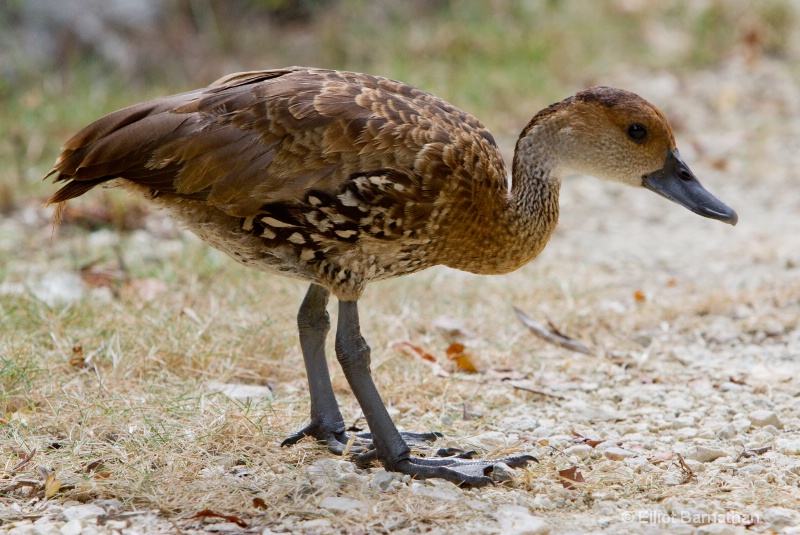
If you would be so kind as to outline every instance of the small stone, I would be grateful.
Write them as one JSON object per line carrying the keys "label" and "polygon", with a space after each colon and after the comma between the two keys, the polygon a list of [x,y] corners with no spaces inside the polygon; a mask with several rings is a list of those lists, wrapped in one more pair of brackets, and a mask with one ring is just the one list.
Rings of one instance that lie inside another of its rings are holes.
{"label": "small stone", "polygon": [[59,531],[63,535],[80,535],[83,530],[83,522],[79,518],[75,518],[62,525]]}
{"label": "small stone", "polygon": [[691,439],[696,437],[698,433],[697,429],[693,427],[684,427],[676,430],[676,436],[679,440],[684,441]]}
{"label": "small stone", "polygon": [[592,447],[586,444],[580,444],[567,448],[564,453],[568,456],[575,455],[581,460],[585,460],[589,459],[592,453],[593,449]]}
{"label": "small stone", "polygon": [[213,392],[219,392],[231,399],[241,401],[246,404],[265,400],[272,401],[273,397],[272,390],[267,386],[232,383],[223,383],[215,381],[211,381],[208,385],[208,389]]}
{"label": "small stone", "polygon": [[384,492],[388,490],[391,484],[395,479],[394,475],[384,469],[379,469],[373,476],[370,482],[370,486],[374,489]]}
{"label": "small stone", "polygon": [[783,427],[779,418],[775,412],[767,410],[757,410],[749,413],[749,417],[752,427],[763,427],[768,425],[772,425],[779,429]]}
{"label": "small stone", "polygon": [[496,512],[495,516],[501,526],[501,533],[511,535],[545,535],[550,533],[551,528],[543,519],[531,515],[526,508],[519,506],[503,506]]}
{"label": "small stone", "polygon": [[635,457],[637,454],[633,452],[617,447],[612,447],[606,449],[603,453],[604,457],[610,460],[617,461],[621,461],[627,458]]}
{"label": "small stone", "polygon": [[532,431],[531,435],[536,438],[547,438],[553,434],[553,428],[545,426],[541,426]]}
{"label": "small stone", "polygon": [[331,527],[332,522],[328,519],[322,518],[318,518],[301,523],[302,527],[307,530],[319,530],[324,531]]}
{"label": "small stone", "polygon": [[763,465],[753,464],[751,465],[747,465],[742,467],[738,469],[737,474],[743,476],[748,476],[763,473],[766,469]]}
{"label": "small stone", "polygon": [[68,522],[76,519],[85,520],[83,519],[95,518],[106,514],[103,508],[93,504],[88,504],[86,505],[79,505],[66,508],[59,516]]}
{"label": "small stone", "polygon": [[800,440],[781,439],[777,439],[775,442],[775,448],[777,452],[786,455],[800,455]]}
{"label": "small stone", "polygon": [[492,450],[503,446],[506,444],[507,438],[506,434],[495,431],[488,431],[473,437],[469,440],[470,443],[480,449],[487,450]]}
{"label": "small stone", "polygon": [[502,422],[502,428],[525,432],[532,431],[539,427],[539,419],[526,415],[521,415],[521,416],[505,418]]}
{"label": "small stone", "polygon": [[722,382],[719,387],[720,391],[725,392],[739,392],[742,390],[742,386],[732,382]]}
{"label": "small stone", "polygon": [[704,463],[713,461],[726,455],[726,452],[720,449],[703,446],[696,446],[690,450],[685,457],[689,459]]}
{"label": "small stone", "polygon": [[800,524],[800,513],[791,509],[780,507],[772,507],[765,510],[762,515],[762,520],[770,524],[773,529],[778,529],[793,526]]}
{"label": "small stone", "polygon": [[457,488],[453,484],[453,488],[449,488],[446,486],[432,486],[419,484],[421,485],[413,485],[410,490],[411,493],[416,495],[438,500],[450,502],[454,502],[458,500],[460,495]]}
{"label": "small stone", "polygon": [[724,426],[717,434],[717,438],[721,440],[728,439],[735,437],[737,433],[737,429],[733,424],[729,423]]}
{"label": "small stone", "polygon": [[747,533],[746,532],[744,527],[727,524],[723,522],[718,522],[700,526],[691,532],[697,535],[734,535]]}
{"label": "small stone", "polygon": [[109,499],[105,500],[100,500],[93,502],[98,506],[102,508],[107,513],[112,513],[120,511],[122,507],[122,503],[118,500],[114,499]]}
{"label": "small stone", "polygon": [[764,426],[761,430],[762,433],[766,433],[774,437],[780,434],[780,430],[772,424],[769,424]]}
{"label": "small stone", "polygon": [[542,510],[551,511],[557,508],[557,504],[549,497],[544,494],[537,494],[534,498],[530,503],[531,507],[538,510]]}
{"label": "small stone", "polygon": [[649,462],[646,458],[642,457],[633,457],[624,459],[624,464],[632,469],[636,472],[640,472],[645,470],[651,466]]}
{"label": "small stone", "polygon": [[495,481],[500,482],[504,482],[511,481],[516,475],[516,471],[508,466],[507,464],[500,462],[493,465],[491,474],[491,478]]}
{"label": "small stone", "polygon": [[750,419],[738,419],[731,423],[739,433],[749,432],[752,426]]}
{"label": "small stone", "polygon": [[326,497],[320,501],[319,506],[335,514],[345,514],[353,512],[356,512],[367,509],[367,505],[363,502],[354,499],[342,497]]}

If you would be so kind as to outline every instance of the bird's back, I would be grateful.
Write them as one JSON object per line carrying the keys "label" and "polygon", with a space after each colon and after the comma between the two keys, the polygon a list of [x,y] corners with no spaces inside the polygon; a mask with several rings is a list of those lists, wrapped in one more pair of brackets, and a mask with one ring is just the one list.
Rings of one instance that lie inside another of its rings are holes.
{"label": "bird's back", "polygon": [[367,281],[418,271],[442,261],[442,241],[461,224],[469,224],[487,192],[505,192],[505,169],[493,138],[478,120],[440,99],[403,83],[364,74],[301,68],[233,74],[205,88],[132,106],[111,114],[86,127],[68,141],[52,172],[58,181],[69,181],[49,201],[55,204],[80,195],[99,184],[120,177],[120,184],[140,191],[169,210],[199,236],[244,264],[325,284],[341,297],[358,297]]}

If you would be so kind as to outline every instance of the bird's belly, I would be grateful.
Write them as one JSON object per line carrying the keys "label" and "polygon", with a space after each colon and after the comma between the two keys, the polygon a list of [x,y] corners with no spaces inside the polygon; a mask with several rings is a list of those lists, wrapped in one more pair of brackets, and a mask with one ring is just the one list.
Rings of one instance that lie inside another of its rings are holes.
{"label": "bird's belly", "polygon": [[267,239],[242,228],[242,220],[200,203],[187,202],[181,203],[161,202],[155,197],[154,202],[165,207],[187,229],[211,246],[225,253],[241,264],[265,272],[272,273],[319,284],[329,289],[334,295],[343,300],[355,300],[359,298],[367,283],[413,273],[434,265],[427,245],[429,240],[422,239],[401,241],[396,240],[384,241],[368,238],[363,240],[347,241],[329,240],[309,246],[309,240],[299,243]]}

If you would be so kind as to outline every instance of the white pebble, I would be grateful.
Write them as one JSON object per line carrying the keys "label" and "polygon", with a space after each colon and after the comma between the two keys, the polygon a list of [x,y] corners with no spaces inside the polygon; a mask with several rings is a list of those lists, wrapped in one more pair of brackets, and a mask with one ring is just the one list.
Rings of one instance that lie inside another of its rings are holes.
{"label": "white pebble", "polygon": [[495,515],[501,526],[501,533],[511,535],[544,535],[549,534],[551,529],[549,525],[541,518],[531,515],[526,508],[519,506],[504,506],[499,509]]}
{"label": "white pebble", "polygon": [[354,499],[342,497],[326,497],[320,501],[319,506],[330,511],[335,514],[343,514],[363,510],[367,508],[367,505],[363,502]]}
{"label": "white pebble", "polygon": [[77,519],[82,519],[95,518],[105,514],[105,512],[102,508],[92,504],[85,505],[79,505],[66,508],[59,516],[68,522]]}
{"label": "white pebble", "polygon": [[767,410],[757,410],[750,413],[749,416],[752,426],[757,427],[763,427],[768,425],[772,425],[779,429],[782,429],[782,424],[779,418],[775,412]]}
{"label": "white pebble", "polygon": [[618,447],[612,447],[607,449],[602,453],[607,459],[615,461],[620,461],[628,458],[634,457],[638,454]]}
{"label": "white pebble", "polygon": [[567,448],[564,453],[568,456],[574,455],[581,460],[586,460],[590,458],[593,448],[586,444],[580,444]]}
{"label": "white pebble", "polygon": [[705,463],[713,461],[726,455],[725,451],[720,449],[703,446],[697,446],[691,450],[686,456],[685,458]]}

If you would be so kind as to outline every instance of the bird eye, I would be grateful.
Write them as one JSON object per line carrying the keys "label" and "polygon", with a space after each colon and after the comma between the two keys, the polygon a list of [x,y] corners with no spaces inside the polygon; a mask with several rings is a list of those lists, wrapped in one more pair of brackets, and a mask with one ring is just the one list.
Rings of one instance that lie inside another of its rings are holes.
{"label": "bird eye", "polygon": [[643,143],[647,138],[648,134],[646,129],[642,124],[636,123],[629,126],[627,130],[628,136],[634,141],[638,143]]}

